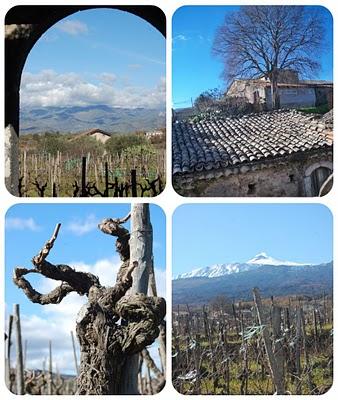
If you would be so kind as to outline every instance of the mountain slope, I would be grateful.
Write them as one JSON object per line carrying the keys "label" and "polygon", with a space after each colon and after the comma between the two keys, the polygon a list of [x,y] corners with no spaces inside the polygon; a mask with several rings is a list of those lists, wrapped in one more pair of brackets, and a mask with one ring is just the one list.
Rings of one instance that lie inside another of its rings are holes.
{"label": "mountain slope", "polygon": [[292,266],[297,267],[304,266],[312,264],[307,264],[288,261],[279,260],[267,255],[265,252],[263,252],[256,255],[256,256],[244,263],[217,264],[204,268],[194,269],[193,271],[185,273],[178,275],[176,279],[185,279],[195,277],[207,277],[211,278],[218,277],[230,274],[243,272],[247,271],[251,271],[263,265],[278,266]]}
{"label": "mountain slope", "polygon": [[111,132],[127,133],[139,130],[148,130],[157,129],[165,126],[165,112],[161,109],[157,109],[135,108],[131,109],[125,108],[115,108],[104,105],[94,105],[93,106],[55,107],[29,108],[23,107],[20,111],[20,134],[31,133],[36,133],[48,131],[73,132],[85,131],[94,127],[102,129]]}
{"label": "mountain slope", "polygon": [[[209,302],[212,298],[221,295],[237,299],[252,299],[252,288],[259,287],[263,296],[307,295],[312,296],[332,292],[333,282],[333,262],[316,265],[292,263],[280,264],[275,263],[271,265],[265,264],[267,257],[259,263],[257,259],[250,263],[248,262],[241,264],[223,264],[222,268],[215,266],[204,268],[190,276],[183,274],[178,279],[174,279],[172,283],[174,304],[201,304]],[[220,275],[216,276],[217,270]]]}

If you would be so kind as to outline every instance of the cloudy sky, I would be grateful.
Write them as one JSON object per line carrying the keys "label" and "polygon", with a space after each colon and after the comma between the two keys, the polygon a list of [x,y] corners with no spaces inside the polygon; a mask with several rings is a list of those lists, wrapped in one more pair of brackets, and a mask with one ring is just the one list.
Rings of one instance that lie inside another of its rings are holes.
{"label": "cloudy sky", "polygon": [[[115,239],[100,232],[97,228],[98,222],[107,217],[124,217],[130,210],[130,205],[118,204],[73,205],[67,204],[20,204],[10,208],[6,216],[6,273],[5,290],[6,312],[6,327],[8,315],[12,312],[14,303],[20,304],[23,341],[27,341],[27,358],[26,367],[42,369],[43,361],[48,359],[48,342],[52,339],[54,367],[65,373],[74,373],[74,361],[72,353],[70,330],[75,332],[75,317],[87,298],[74,294],[68,295],[59,305],[43,305],[34,304],[27,299],[21,290],[16,287],[12,282],[13,269],[17,266],[32,268],[31,260],[40,250],[43,245],[50,237],[57,223],[61,222],[61,229],[57,240],[48,258],[53,264],[67,264],[79,270],[90,272],[98,276],[103,285],[113,285],[121,262],[115,252]],[[153,248],[155,264],[155,273],[159,295],[165,297],[165,215],[158,206],[151,205],[150,209],[154,241]],[[48,292],[56,286],[55,282],[32,274],[27,277],[35,289],[43,293]],[[156,359],[158,355],[157,349],[154,345],[151,351]],[[128,222],[125,227],[130,228]]]}
{"label": "cloudy sky", "polygon": [[[172,24],[173,38],[172,48],[173,92],[173,107],[178,108],[191,106],[191,99],[194,100],[198,95],[204,91],[215,88],[225,89],[226,85],[221,78],[221,74],[223,70],[223,66],[221,61],[212,55],[212,46],[216,31],[223,22],[226,15],[239,9],[239,6],[183,6],[178,9],[173,16]],[[323,19],[325,27],[325,35],[324,39],[325,47],[318,57],[322,67],[318,79],[333,80],[333,24],[331,15],[325,7],[315,6],[310,8]]]}
{"label": "cloudy sky", "polygon": [[[303,263],[312,263],[317,264],[333,261],[333,221],[331,211],[326,207],[319,204],[194,204],[177,207],[173,217],[173,276],[198,268],[220,263],[245,262],[263,251],[275,259]],[[185,239],[189,237],[189,242]]]}
{"label": "cloudy sky", "polygon": [[42,36],[30,52],[23,72],[21,84],[21,106],[43,107],[48,106],[82,106],[100,104],[119,107],[164,107],[165,101],[165,39],[160,32],[143,19],[123,11],[106,9],[95,9],[76,13],[57,23]]}

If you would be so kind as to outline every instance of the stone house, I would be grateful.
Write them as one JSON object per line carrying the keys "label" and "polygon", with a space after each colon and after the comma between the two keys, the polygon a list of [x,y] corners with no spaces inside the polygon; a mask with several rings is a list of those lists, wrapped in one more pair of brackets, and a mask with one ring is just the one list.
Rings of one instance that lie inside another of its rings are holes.
{"label": "stone house", "polygon": [[[314,107],[326,104],[332,109],[333,89],[333,83],[328,81],[318,80],[299,80],[297,72],[292,71],[279,71],[278,85],[280,100],[280,104],[282,108],[295,108]],[[271,98],[271,84],[269,79],[263,78],[257,79],[239,79],[232,82],[227,91],[226,96],[230,97],[245,98],[248,103],[255,104],[259,107],[264,105],[266,109],[272,109]]]}
{"label": "stone house", "polygon": [[102,143],[106,143],[109,138],[111,137],[111,133],[109,133],[100,129],[96,128],[80,133],[77,137],[88,136],[88,137],[92,137],[101,142]]}
{"label": "stone house", "polygon": [[176,191],[183,196],[237,197],[254,196],[318,196],[323,185],[333,173],[333,152],[332,120],[292,110],[278,110],[247,115],[240,117],[217,118],[196,122],[178,121],[173,124],[173,184]]}
{"label": "stone house", "polygon": [[164,136],[164,132],[160,130],[152,130],[154,131],[149,131],[145,132],[145,135],[147,139],[159,138],[160,137]]}

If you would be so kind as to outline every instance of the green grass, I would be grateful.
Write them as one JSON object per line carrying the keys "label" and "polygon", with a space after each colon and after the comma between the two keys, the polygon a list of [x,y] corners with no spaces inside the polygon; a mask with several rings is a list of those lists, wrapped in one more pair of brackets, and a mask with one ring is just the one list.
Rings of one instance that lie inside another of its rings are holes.
{"label": "green grass", "polygon": [[[318,353],[310,347],[309,361],[312,374],[312,382],[315,388],[318,393],[324,393],[329,389],[332,384],[332,344],[331,340],[328,336],[332,328],[332,324],[324,324],[321,333],[321,338],[324,342],[321,347]],[[226,364],[220,363],[221,359],[216,355],[217,359],[216,364],[216,370],[217,380],[214,382],[213,369],[209,356],[202,359],[201,370],[203,378],[200,379],[199,390],[196,386],[196,383],[185,382],[181,387],[182,394],[186,394],[194,392],[198,390],[199,394],[226,394]],[[248,366],[249,374],[247,386],[247,395],[262,394],[274,394],[274,387],[269,372],[265,370],[262,376],[261,366],[256,357],[257,357],[254,347],[249,346],[248,351]],[[240,394],[241,386],[241,380],[240,376],[243,369],[243,361],[242,357],[238,352],[238,357],[232,358],[229,365],[230,381],[229,394]],[[286,390],[292,394],[296,394],[296,383],[291,378],[292,374],[286,374]],[[310,392],[308,381],[305,374],[302,375],[301,394],[315,394]],[[202,337],[199,346],[205,350],[209,347],[209,343]],[[230,346],[230,355],[236,350],[239,351],[240,346]],[[303,354],[301,360],[301,367],[304,372],[305,366],[305,359]]]}
{"label": "green grass", "polygon": [[325,105],[321,105],[316,107],[304,108],[299,108],[298,111],[299,111],[310,114],[314,113],[317,114],[324,114],[331,110],[329,109],[327,104]]}

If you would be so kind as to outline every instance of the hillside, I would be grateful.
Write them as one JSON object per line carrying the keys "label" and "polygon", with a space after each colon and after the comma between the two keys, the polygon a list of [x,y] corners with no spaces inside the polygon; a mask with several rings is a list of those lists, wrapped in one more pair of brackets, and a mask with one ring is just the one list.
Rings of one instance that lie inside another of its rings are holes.
{"label": "hillside", "polygon": [[20,111],[20,134],[35,133],[48,131],[71,132],[75,132],[84,131],[96,127],[109,132],[124,133],[128,133],[143,130],[150,130],[165,127],[165,113],[162,109],[130,108],[115,108],[104,105],[95,105],[93,106],[55,107],[27,108],[23,107]]}
{"label": "hillside", "polygon": [[[283,264],[274,263],[272,258],[267,256],[270,261],[253,259],[246,263],[223,264],[193,271],[180,276],[173,280],[172,284],[173,290],[173,304],[201,304],[206,303],[216,296],[223,295],[236,299],[240,299],[247,300],[252,298],[252,287],[259,287],[263,296],[308,295],[309,296],[332,292],[333,282],[333,262],[316,265],[310,265],[287,262]],[[218,270],[218,275],[214,272]]]}

